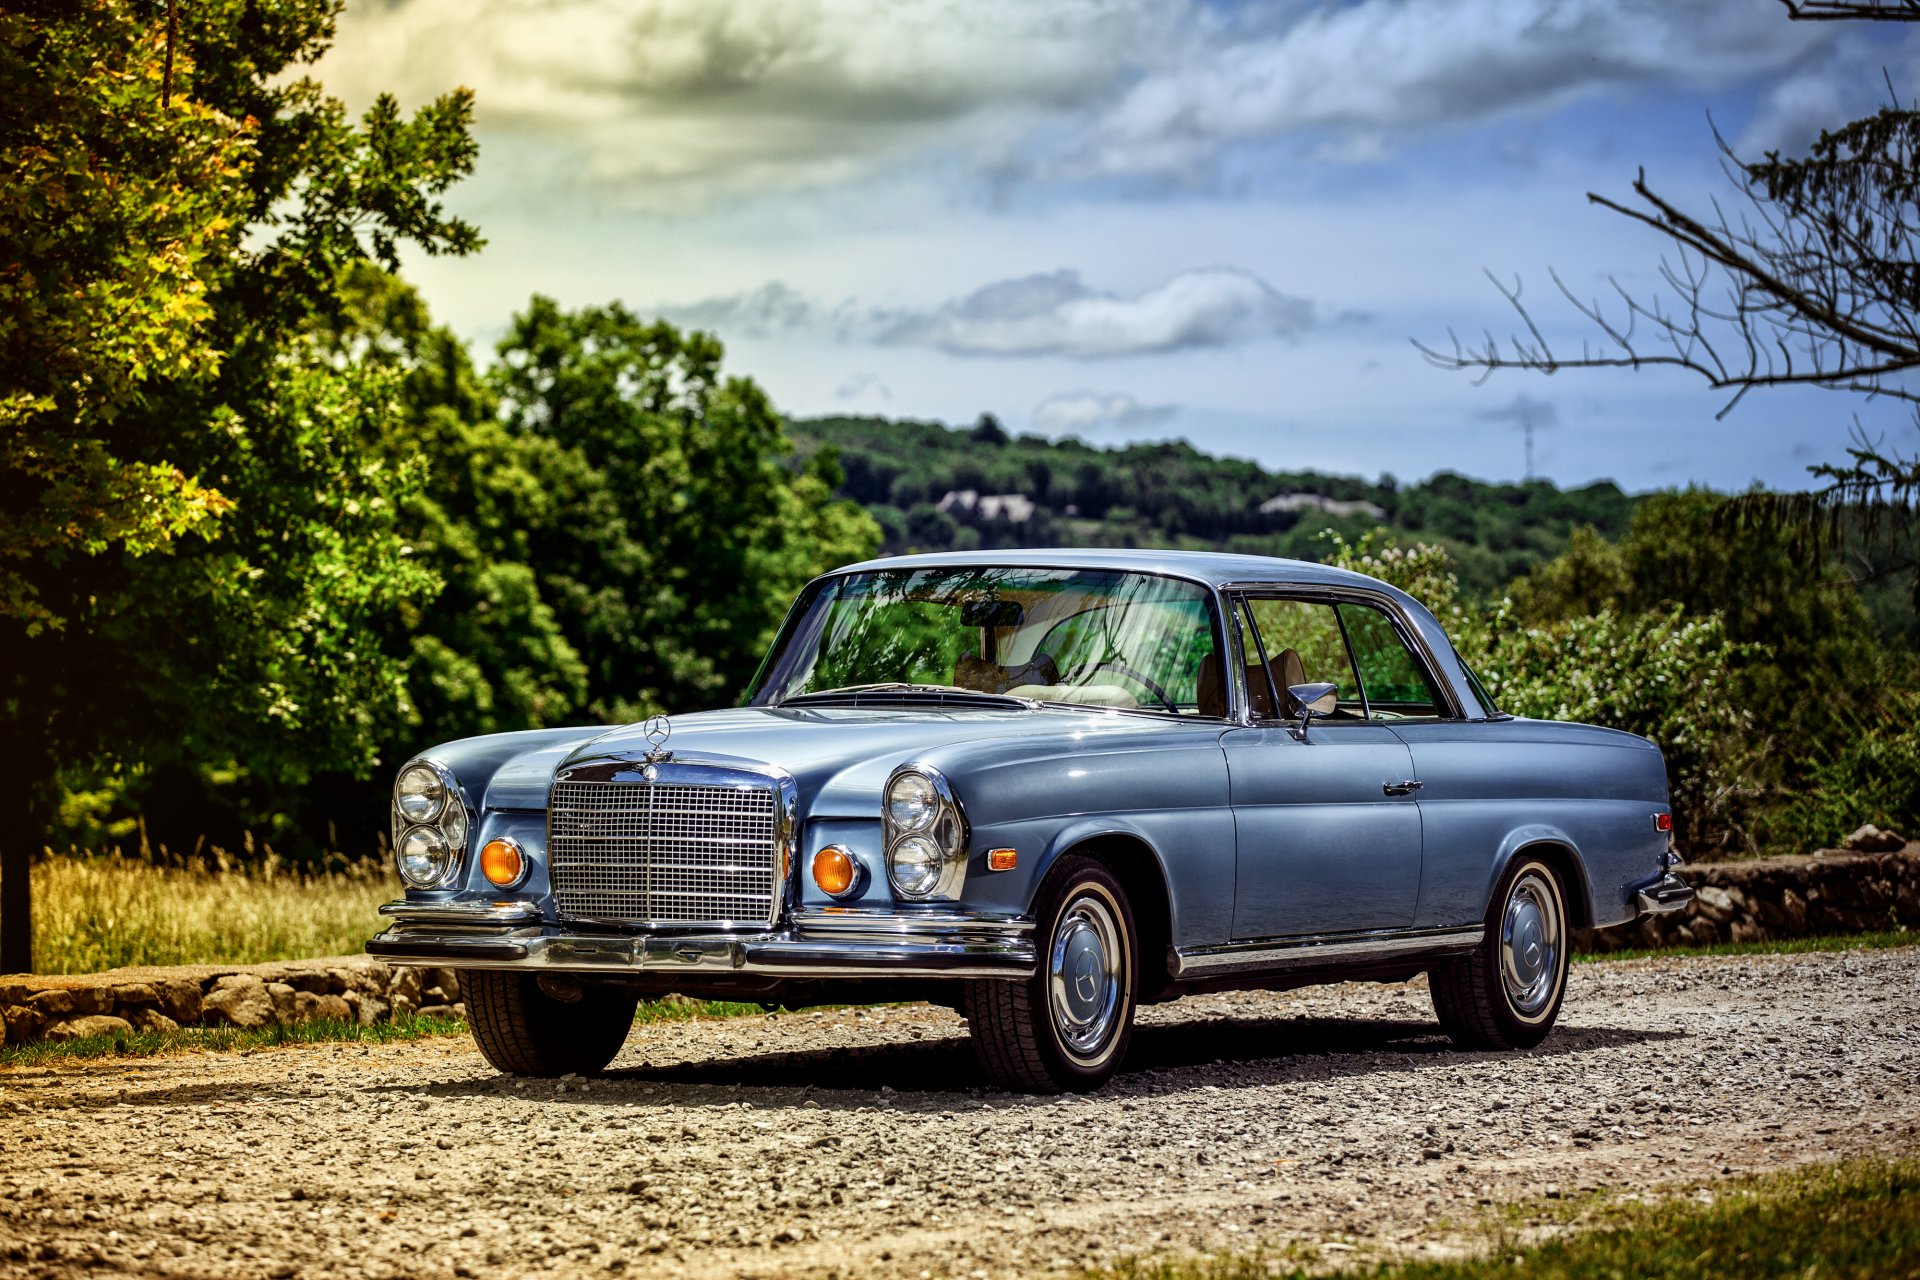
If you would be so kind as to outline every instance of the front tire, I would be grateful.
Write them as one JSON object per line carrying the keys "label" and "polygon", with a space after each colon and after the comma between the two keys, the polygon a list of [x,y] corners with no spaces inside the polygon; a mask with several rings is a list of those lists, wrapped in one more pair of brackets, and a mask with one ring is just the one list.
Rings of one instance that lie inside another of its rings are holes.
{"label": "front tire", "polygon": [[1124,1058],[1130,1041],[1138,989],[1138,936],[1127,895],[1110,870],[1094,859],[1070,854],[1049,873],[1035,902],[1036,936],[1042,947],[1034,976],[1018,980],[969,980],[964,986],[963,1007],[976,1060],[990,1078],[1008,1090],[1046,1094],[1097,1089],[1109,1080]]}
{"label": "front tire", "polygon": [[1537,1046],[1551,1030],[1563,1003],[1568,969],[1569,933],[1565,891],[1558,870],[1540,858],[1521,857],[1508,869],[1492,899],[1482,943],[1470,954],[1434,968],[1428,978],[1437,1018],[1451,1039],[1462,1048],[1521,1049]]}
{"label": "front tire", "polygon": [[484,1057],[498,1070],[514,1075],[540,1077],[597,1073],[616,1057],[632,1025],[638,996],[614,987],[587,985],[580,988],[577,1000],[559,1000],[542,991],[534,974],[487,970],[468,970],[461,973],[461,987],[473,1036]]}

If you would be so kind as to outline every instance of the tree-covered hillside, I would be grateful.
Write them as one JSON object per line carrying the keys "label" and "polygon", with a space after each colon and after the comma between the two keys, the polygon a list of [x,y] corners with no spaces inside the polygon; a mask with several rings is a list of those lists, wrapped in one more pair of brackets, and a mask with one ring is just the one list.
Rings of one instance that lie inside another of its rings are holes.
{"label": "tree-covered hillside", "polygon": [[989,416],[969,430],[916,421],[831,417],[793,420],[789,430],[805,457],[827,446],[837,451],[845,479],[839,493],[863,504],[881,524],[886,552],[1008,546],[1176,546],[1322,559],[1328,551],[1321,533],[1329,527],[1352,539],[1378,527],[1447,548],[1469,593],[1487,594],[1565,549],[1574,529],[1589,525],[1609,539],[1626,533],[1636,501],[1608,481],[1564,491],[1549,483],[1491,484],[1444,472],[1408,485],[1307,471],[1270,472],[1252,461],[1209,455],[1181,442],[1100,448],[1072,438],[1055,443],[1039,436],[1011,436]]}

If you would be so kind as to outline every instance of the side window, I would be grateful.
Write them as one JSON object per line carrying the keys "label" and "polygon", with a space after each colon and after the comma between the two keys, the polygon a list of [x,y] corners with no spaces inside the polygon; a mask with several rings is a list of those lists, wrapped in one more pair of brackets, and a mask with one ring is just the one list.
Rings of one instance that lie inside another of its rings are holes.
{"label": "side window", "polygon": [[1266,677],[1270,672],[1281,718],[1295,719],[1301,711],[1287,691],[1290,684],[1329,683],[1336,685],[1337,709],[1327,720],[1365,720],[1367,710],[1334,606],[1325,603],[1271,598],[1252,598],[1245,603],[1266,658],[1266,671],[1260,669],[1260,652],[1249,643],[1246,647],[1249,669],[1247,675],[1256,714],[1267,714]]}
{"label": "side window", "polygon": [[1337,606],[1348,636],[1371,713],[1378,719],[1439,718],[1447,714],[1445,701],[1439,697],[1422,666],[1384,613],[1364,605],[1344,604]]}

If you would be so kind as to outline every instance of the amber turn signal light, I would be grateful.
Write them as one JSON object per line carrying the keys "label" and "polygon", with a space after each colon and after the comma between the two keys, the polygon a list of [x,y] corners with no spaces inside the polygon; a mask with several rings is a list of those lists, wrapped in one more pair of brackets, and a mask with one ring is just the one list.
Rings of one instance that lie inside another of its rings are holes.
{"label": "amber turn signal light", "polygon": [[489,882],[499,887],[508,888],[518,884],[524,877],[527,867],[527,862],[518,843],[510,837],[499,837],[488,842],[481,851],[480,860],[482,872]]}
{"label": "amber turn signal light", "polygon": [[812,875],[817,886],[829,896],[837,899],[854,895],[860,889],[861,867],[848,850],[838,845],[826,845],[815,854],[812,861]]}
{"label": "amber turn signal light", "polygon": [[1017,850],[1010,848],[998,848],[987,851],[987,867],[989,871],[1006,871],[1015,869],[1017,865]]}

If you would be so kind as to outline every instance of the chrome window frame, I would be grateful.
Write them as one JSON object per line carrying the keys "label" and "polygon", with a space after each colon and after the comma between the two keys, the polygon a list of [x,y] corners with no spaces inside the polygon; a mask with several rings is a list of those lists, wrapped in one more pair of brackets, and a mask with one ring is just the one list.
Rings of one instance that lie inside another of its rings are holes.
{"label": "chrome window frame", "polygon": [[[1225,658],[1236,649],[1226,624],[1226,588],[1203,576],[1164,569],[1110,568],[1050,561],[1045,563],[1009,563],[956,566],[985,569],[1024,569],[1042,572],[1106,572],[1182,582],[1197,586],[1211,604],[1216,653]],[[761,702],[764,681],[770,676],[774,655],[788,641],[819,589],[834,579],[883,571],[869,564],[863,567],[849,567],[820,575],[801,587],[761,662],[742,706],[779,707],[783,703]],[[1171,723],[1241,724],[1247,705],[1243,676],[1222,672],[1229,688],[1227,716],[1221,717],[1173,712],[1157,708],[1098,708],[1122,714],[1148,715]],[[1063,703],[1042,703],[1057,707],[1074,705]]]}
{"label": "chrome window frame", "polygon": [[[1439,722],[1471,722],[1458,692],[1442,674],[1430,647],[1405,615],[1398,602],[1386,593],[1359,586],[1290,584],[1274,582],[1237,581],[1220,584],[1219,593],[1237,607],[1242,600],[1254,598],[1285,599],[1332,605],[1347,603],[1374,608],[1382,612],[1445,703],[1448,714],[1434,718]],[[1237,723],[1247,727],[1289,723],[1285,718],[1262,719],[1254,717],[1246,685],[1246,660],[1235,633],[1228,638],[1235,650],[1235,684],[1241,702]],[[1361,721],[1315,721],[1315,727],[1335,730],[1352,725],[1387,726],[1396,722],[1369,718]]]}

